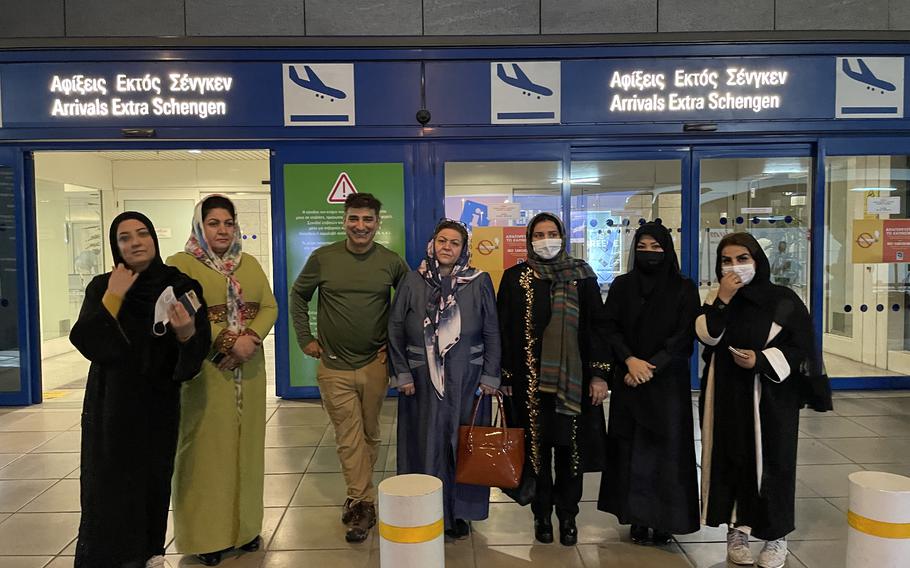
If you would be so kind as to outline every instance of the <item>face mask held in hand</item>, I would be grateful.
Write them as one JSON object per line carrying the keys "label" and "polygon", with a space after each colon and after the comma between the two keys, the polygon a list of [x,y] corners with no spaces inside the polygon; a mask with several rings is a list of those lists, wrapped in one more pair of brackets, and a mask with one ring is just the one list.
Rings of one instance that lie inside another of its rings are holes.
{"label": "face mask held in hand", "polygon": [[547,238],[531,242],[535,253],[544,259],[548,260],[556,257],[563,248],[563,244],[562,239],[556,238]]}
{"label": "face mask held in hand", "polygon": [[725,274],[731,272],[736,273],[739,277],[744,285],[748,285],[753,279],[755,275],[755,265],[751,263],[749,264],[742,264],[722,267],[722,272]]}

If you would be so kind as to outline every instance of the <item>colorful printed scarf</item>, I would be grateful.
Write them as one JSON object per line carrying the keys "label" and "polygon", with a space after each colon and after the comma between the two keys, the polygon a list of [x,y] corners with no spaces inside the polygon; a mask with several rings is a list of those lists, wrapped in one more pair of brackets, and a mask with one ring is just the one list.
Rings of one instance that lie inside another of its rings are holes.
{"label": "colorful printed scarf", "polygon": [[461,318],[456,296],[457,289],[480,276],[483,272],[470,266],[470,253],[469,242],[464,242],[462,250],[449,275],[443,276],[439,273],[440,266],[435,254],[435,235],[428,243],[426,256],[419,266],[418,271],[430,287],[430,291],[426,307],[426,316],[423,323],[424,339],[430,377],[438,398],[443,399],[445,391],[445,355],[458,343],[461,331]]}
{"label": "colorful printed scarf", "polygon": [[[243,313],[244,306],[242,288],[234,273],[239,268],[242,258],[241,233],[235,210],[234,226],[235,230],[232,242],[224,254],[220,256],[214,252],[205,237],[204,221],[202,211],[204,199],[196,205],[194,213],[191,234],[185,245],[185,251],[210,268],[227,278],[226,303],[227,331],[239,335],[244,331],[245,325]],[[241,383],[242,375],[240,365],[234,369],[235,392],[237,399],[237,406],[238,410],[242,409]],[[227,199],[224,195],[213,194],[205,198],[217,196]]]}
{"label": "colorful printed scarf", "polygon": [[[527,263],[541,279],[551,281],[551,317],[543,334],[540,367],[539,388],[541,392],[557,394],[556,413],[571,415],[580,415],[583,392],[583,368],[578,341],[579,303],[577,280],[596,276],[590,266],[583,260],[570,257],[566,251],[567,236],[561,220],[549,213],[541,213],[534,217],[527,226]],[[563,248],[557,256],[551,259],[544,259],[534,252],[532,244],[532,229],[539,222],[545,220],[554,221],[562,236]]]}

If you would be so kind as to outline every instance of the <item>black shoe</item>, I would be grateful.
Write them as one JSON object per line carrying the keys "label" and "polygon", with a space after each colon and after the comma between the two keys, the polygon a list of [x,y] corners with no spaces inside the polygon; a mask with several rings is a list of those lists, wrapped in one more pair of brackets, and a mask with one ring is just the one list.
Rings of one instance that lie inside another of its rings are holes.
{"label": "black shoe", "polygon": [[206,566],[216,566],[221,563],[222,557],[222,551],[208,553],[196,554],[195,557],[200,563]]}
{"label": "black shoe", "polygon": [[364,502],[360,502],[352,507],[352,515],[348,529],[345,536],[346,541],[350,543],[359,543],[365,541],[369,535],[371,528],[375,525],[376,519],[375,507],[372,503]]}
{"label": "black shoe", "polygon": [[534,522],[535,537],[538,542],[548,544],[553,542],[553,528],[551,520],[549,517],[535,517]]}
{"label": "black shoe", "polygon": [[461,540],[467,538],[470,534],[470,526],[464,519],[456,519],[453,528],[445,531],[446,535],[454,539]]}
{"label": "black shoe", "polygon": [[240,545],[240,549],[246,552],[255,552],[259,550],[261,546],[262,541],[261,536],[257,535],[254,539],[247,543],[241,546]]}
{"label": "black shoe", "polygon": [[577,535],[578,533],[574,517],[571,519],[560,520],[560,543],[565,546],[574,546],[577,542]]}
{"label": "black shoe", "polygon": [[342,523],[346,525],[350,523],[353,513],[353,502],[351,498],[347,498],[343,506],[342,515],[341,517]]}
{"label": "black shoe", "polygon": [[647,544],[649,541],[649,528],[645,526],[632,524],[630,531],[630,536],[633,543],[638,544]]}
{"label": "black shoe", "polygon": [[653,531],[651,541],[656,545],[665,545],[669,543],[672,538],[672,534],[668,532],[661,531],[654,529]]}

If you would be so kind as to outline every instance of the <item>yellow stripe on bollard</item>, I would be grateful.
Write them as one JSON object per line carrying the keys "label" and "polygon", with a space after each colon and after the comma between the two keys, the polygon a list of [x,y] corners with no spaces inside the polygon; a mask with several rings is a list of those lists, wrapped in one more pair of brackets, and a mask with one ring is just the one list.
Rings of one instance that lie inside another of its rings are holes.
{"label": "yellow stripe on bollard", "polygon": [[430,541],[443,534],[444,524],[443,518],[436,522],[427,525],[414,527],[399,527],[387,524],[381,521],[379,523],[379,532],[382,538],[392,542],[407,544],[416,544]]}
{"label": "yellow stripe on bollard", "polygon": [[910,539],[910,523],[892,523],[874,520],[858,515],[852,511],[848,511],[848,524],[858,531],[875,537],[894,539]]}

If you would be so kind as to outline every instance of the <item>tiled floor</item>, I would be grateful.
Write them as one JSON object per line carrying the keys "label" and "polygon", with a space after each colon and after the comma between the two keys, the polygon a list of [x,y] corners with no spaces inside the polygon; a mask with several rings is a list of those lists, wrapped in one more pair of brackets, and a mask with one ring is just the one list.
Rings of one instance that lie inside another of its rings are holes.
{"label": "tiled floor", "polygon": [[[307,566],[379,566],[378,538],[375,533],[362,545],[346,544],[342,527],[337,520],[345,495],[331,428],[318,402],[292,402],[271,398],[268,402],[264,551],[228,557],[222,564],[225,568],[291,568]],[[18,409],[0,409],[0,568],[40,567],[61,568],[72,566],[78,519],[79,419],[83,390],[63,389],[42,405]],[[790,537],[790,567],[835,568],[844,564],[848,474],[865,468],[910,475],[910,392],[838,393],[834,412],[823,415],[805,411],[801,424],[796,512],[798,529]],[[456,568],[529,566],[590,567],[724,567],[724,529],[704,528],[696,534],[679,536],[672,545],[658,548],[631,545],[626,527],[619,526],[613,516],[596,511],[598,474],[587,474],[579,519],[579,546],[569,547],[534,544],[530,512],[494,491],[489,520],[473,523],[473,535],[466,541],[446,543],[447,566]],[[396,402],[390,398],[383,409],[383,444],[376,481],[394,473],[396,442],[395,430]],[[168,561],[172,567],[196,565],[191,558],[178,555],[170,543]]]}

